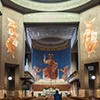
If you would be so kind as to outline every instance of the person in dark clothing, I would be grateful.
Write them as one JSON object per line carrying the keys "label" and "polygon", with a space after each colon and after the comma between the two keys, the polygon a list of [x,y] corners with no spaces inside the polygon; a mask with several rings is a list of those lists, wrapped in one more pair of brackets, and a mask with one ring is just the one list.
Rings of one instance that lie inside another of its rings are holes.
{"label": "person in dark clothing", "polygon": [[5,92],[4,94],[4,99],[8,98],[7,97],[7,94]]}
{"label": "person in dark clothing", "polygon": [[60,100],[62,100],[62,92],[60,95]]}
{"label": "person in dark clothing", "polygon": [[54,95],[54,100],[62,100],[62,98],[57,89],[56,92]]}
{"label": "person in dark clothing", "polygon": [[33,96],[34,94],[32,90],[31,94],[33,98]]}

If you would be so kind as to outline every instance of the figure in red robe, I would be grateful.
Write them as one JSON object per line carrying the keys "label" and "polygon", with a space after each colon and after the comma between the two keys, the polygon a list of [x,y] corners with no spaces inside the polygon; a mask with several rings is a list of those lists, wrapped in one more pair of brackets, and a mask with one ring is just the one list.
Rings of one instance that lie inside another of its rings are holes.
{"label": "figure in red robe", "polygon": [[54,55],[53,54],[49,54],[49,59],[46,60],[46,55],[44,55],[43,63],[44,61],[45,64],[49,64],[48,65],[44,70],[44,75],[46,78],[55,79],[57,78],[57,72],[58,64],[54,59]]}

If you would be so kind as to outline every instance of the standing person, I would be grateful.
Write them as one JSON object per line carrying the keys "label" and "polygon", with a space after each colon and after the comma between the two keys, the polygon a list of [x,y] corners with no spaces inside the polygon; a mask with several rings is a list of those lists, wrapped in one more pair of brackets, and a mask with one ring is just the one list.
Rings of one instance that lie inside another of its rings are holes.
{"label": "standing person", "polygon": [[48,65],[44,70],[44,74],[46,78],[55,79],[57,78],[57,72],[58,64],[54,59],[54,55],[53,54],[49,54],[49,59],[46,59],[46,55],[44,55],[43,63],[44,61],[45,64],[49,64]]}
{"label": "standing person", "polygon": [[58,90],[56,90],[56,93],[54,95],[54,100],[62,100],[62,95],[59,94]]}
{"label": "standing person", "polygon": [[60,100],[62,100],[62,92],[60,95]]}
{"label": "standing person", "polygon": [[33,90],[31,93],[32,98],[34,95]]}

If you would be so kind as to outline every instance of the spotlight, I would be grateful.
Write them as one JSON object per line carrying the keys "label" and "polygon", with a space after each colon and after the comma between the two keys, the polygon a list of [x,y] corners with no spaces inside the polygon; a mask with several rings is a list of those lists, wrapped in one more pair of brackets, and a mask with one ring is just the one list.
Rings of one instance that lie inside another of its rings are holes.
{"label": "spotlight", "polygon": [[12,76],[10,76],[9,75],[8,80],[12,80]]}
{"label": "spotlight", "polygon": [[95,74],[94,76],[93,74],[91,77],[92,80],[95,80],[96,78]]}

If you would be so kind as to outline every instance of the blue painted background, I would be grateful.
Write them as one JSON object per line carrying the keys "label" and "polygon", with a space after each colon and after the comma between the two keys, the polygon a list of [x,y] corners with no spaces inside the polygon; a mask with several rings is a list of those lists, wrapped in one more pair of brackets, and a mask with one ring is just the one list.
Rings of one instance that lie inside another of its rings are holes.
{"label": "blue painted background", "polygon": [[[33,51],[32,62],[32,67],[35,66],[39,67],[39,68],[43,69],[49,65],[45,64],[44,64],[43,60],[43,56],[45,53],[48,60],[48,55],[49,53],[53,53],[54,55],[54,59],[58,64],[58,68],[60,69],[61,68],[65,68],[63,67],[68,66],[70,69],[71,61],[71,51],[70,47],[68,48],[63,50],[55,51],[44,51],[33,49],[32,53]],[[63,73],[60,71],[59,74],[59,78],[61,78]],[[43,72],[42,72],[39,74],[41,79],[42,77],[43,79]]]}

